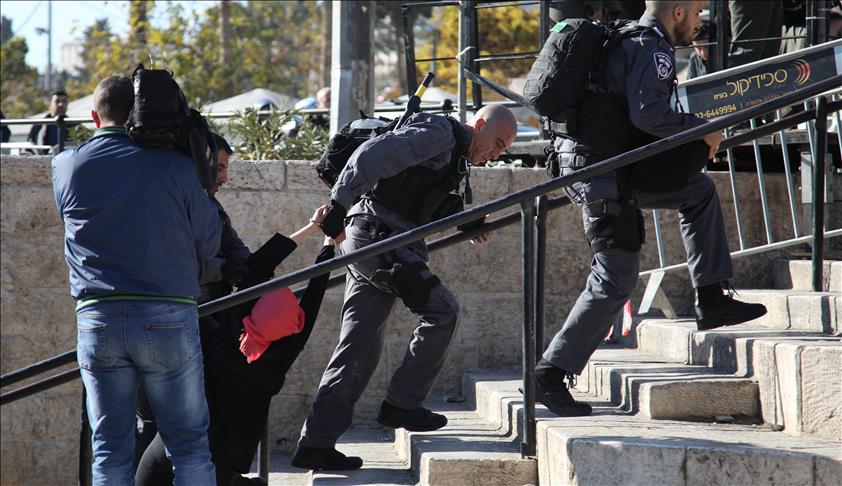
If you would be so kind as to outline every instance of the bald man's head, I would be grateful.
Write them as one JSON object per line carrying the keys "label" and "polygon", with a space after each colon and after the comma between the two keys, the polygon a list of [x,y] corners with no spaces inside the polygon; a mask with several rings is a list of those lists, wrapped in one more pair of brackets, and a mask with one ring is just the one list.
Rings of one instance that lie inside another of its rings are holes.
{"label": "bald man's head", "polygon": [[496,160],[502,152],[509,148],[514,141],[517,131],[517,122],[515,117],[509,109],[504,106],[496,104],[490,104],[480,109],[466,124],[472,132],[472,138],[467,151],[467,156],[473,165],[481,165],[490,160]]}

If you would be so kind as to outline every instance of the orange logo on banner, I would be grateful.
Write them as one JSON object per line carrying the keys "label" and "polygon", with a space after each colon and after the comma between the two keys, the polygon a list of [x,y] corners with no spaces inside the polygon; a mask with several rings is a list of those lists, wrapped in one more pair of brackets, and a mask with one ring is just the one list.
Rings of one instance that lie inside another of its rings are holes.
{"label": "orange logo on banner", "polygon": [[793,62],[795,67],[797,76],[795,81],[797,85],[802,85],[808,81],[810,77],[811,73],[811,69],[809,63],[802,59],[798,59]]}

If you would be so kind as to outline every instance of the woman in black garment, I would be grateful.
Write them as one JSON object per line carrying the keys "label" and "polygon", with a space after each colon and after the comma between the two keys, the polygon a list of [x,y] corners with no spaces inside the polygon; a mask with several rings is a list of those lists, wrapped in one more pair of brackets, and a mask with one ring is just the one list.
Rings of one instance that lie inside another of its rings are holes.
{"label": "woman in black garment", "polygon": [[[242,484],[263,484],[252,479],[244,478],[240,475],[248,473],[266,423],[271,398],[281,390],[287,372],[305,345],[313,329],[327,285],[329,273],[312,279],[299,297],[299,304],[304,314],[304,325],[302,331],[272,342],[258,358],[250,363],[240,349],[240,337],[244,330],[243,318],[250,313],[256,301],[251,301],[213,315],[220,325],[208,336],[204,352],[206,396],[210,414],[209,445],[217,476],[217,486],[232,486]],[[259,284],[273,277],[276,266],[297,248],[299,243],[315,231],[324,215],[324,207],[316,211],[308,225],[288,237],[277,234],[246,260],[246,277],[239,286],[240,290]],[[171,463],[166,456],[161,438],[158,434],[144,452],[136,473],[136,486],[171,485],[173,480]],[[318,263],[334,258],[334,241],[325,237],[325,243],[314,262]]]}

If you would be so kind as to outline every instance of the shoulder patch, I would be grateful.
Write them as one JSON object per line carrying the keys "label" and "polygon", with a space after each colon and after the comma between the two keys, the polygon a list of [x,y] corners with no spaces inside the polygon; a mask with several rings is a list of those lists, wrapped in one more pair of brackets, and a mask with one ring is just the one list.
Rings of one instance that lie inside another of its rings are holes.
{"label": "shoulder patch", "polygon": [[673,75],[673,62],[669,55],[662,52],[657,52],[653,54],[656,71],[659,80],[667,80]]}

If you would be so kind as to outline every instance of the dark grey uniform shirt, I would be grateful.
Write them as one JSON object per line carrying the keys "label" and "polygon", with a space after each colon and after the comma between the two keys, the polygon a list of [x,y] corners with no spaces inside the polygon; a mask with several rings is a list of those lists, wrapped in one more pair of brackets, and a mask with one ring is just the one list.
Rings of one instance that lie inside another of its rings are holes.
{"label": "dark grey uniform shirt", "polygon": [[629,114],[632,124],[642,131],[660,138],[664,138],[685,130],[705,124],[704,120],[693,115],[677,111],[672,97],[675,78],[675,49],[666,33],[666,29],[653,15],[642,15],[638,24],[650,27],[647,31],[622,40],[620,46],[611,55],[607,66],[604,88],[611,93],[628,101]]}
{"label": "dark grey uniform shirt", "polygon": [[[363,197],[349,209],[347,216],[373,216],[399,233],[415,227],[415,223],[392,211],[384,204],[362,196],[376,186],[377,182],[395,175],[411,167],[419,165],[437,170],[447,165],[451,160],[451,154],[456,146],[456,141],[451,123],[444,117],[427,113],[419,113],[412,116],[404,127],[381,135],[365,142],[352,154],[331,192],[331,198],[347,208],[359,197]],[[423,243],[411,246],[426,258],[426,250]]]}

